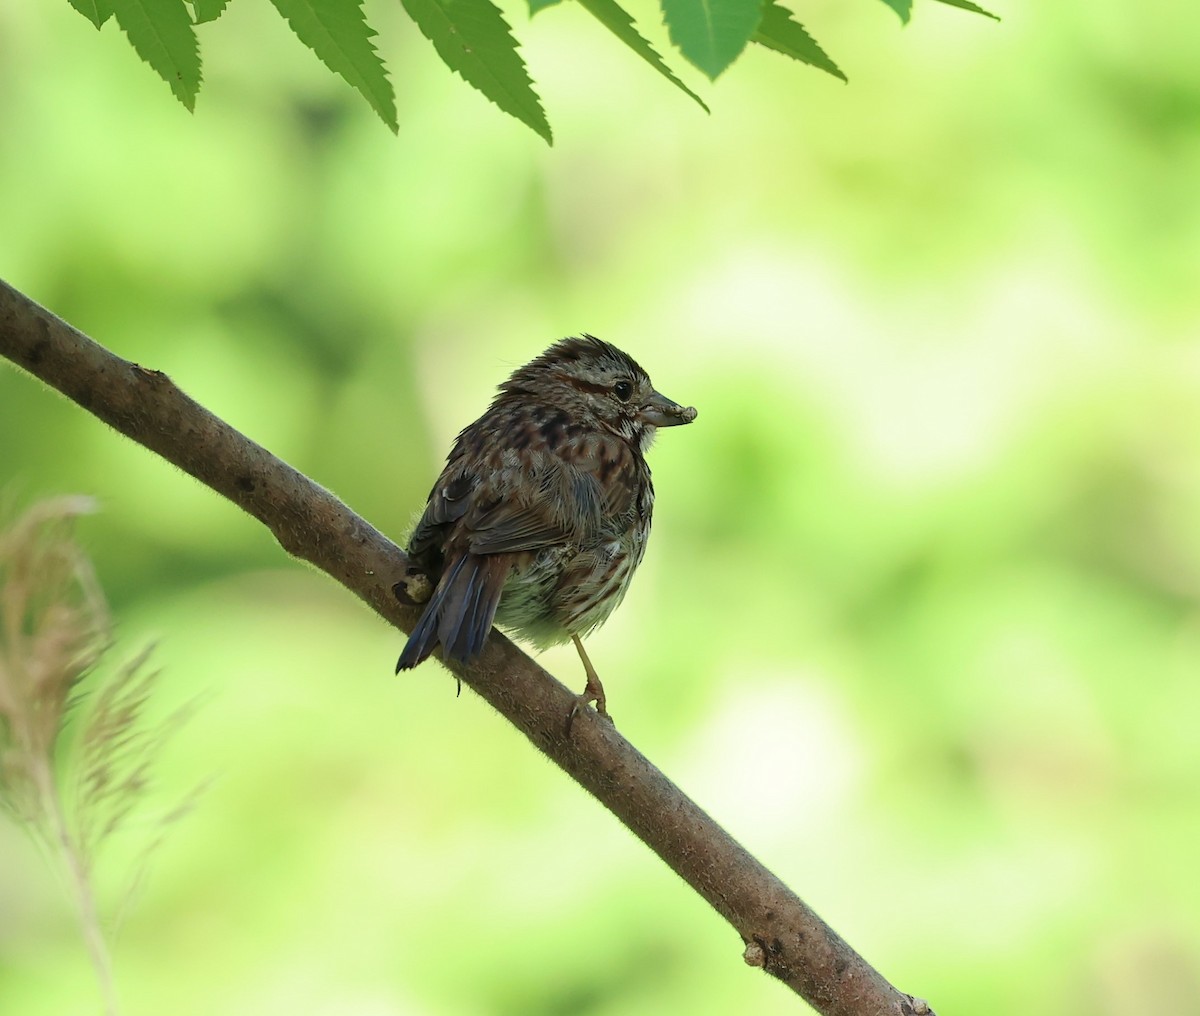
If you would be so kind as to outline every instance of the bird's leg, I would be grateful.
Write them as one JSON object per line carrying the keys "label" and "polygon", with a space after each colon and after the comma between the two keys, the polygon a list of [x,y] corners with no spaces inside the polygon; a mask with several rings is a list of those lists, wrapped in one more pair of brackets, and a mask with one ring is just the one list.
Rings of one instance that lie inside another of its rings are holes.
{"label": "bird's leg", "polygon": [[577,696],[567,718],[566,730],[569,735],[573,720],[578,713],[594,702],[598,713],[607,718],[606,701],[604,689],[599,677],[589,659],[578,636],[572,635],[572,640],[578,652],[587,675],[587,683],[583,692]]}
{"label": "bird's leg", "polygon": [[584,649],[581,641],[578,636],[572,635],[572,640],[578,652],[585,669],[587,680],[585,690],[578,698],[576,707],[584,707],[594,701],[597,712],[603,715],[607,715],[605,693],[601,681]]}

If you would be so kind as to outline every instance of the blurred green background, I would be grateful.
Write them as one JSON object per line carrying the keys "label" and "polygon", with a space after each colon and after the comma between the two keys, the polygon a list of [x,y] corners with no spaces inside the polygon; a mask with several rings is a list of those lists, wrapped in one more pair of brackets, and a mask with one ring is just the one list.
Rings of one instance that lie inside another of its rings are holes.
{"label": "blurred green background", "polygon": [[[1200,9],[1180,3],[1004,1],[1001,24],[926,2],[904,30],[883,4],[823,1],[797,13],[850,76],[849,85],[754,48],[712,89],[708,118],[575,8],[512,16],[557,135],[553,150],[451,75],[394,5],[370,6],[399,93],[399,138],[297,43],[269,5],[241,2],[201,33],[207,83],[189,117],[111,25],[99,34],[63,2],[0,7],[0,275],[123,356],[166,371],[193,396],[401,538],[458,429],[480,413],[500,379],[558,337],[589,330],[634,353],[666,394],[700,409],[696,426],[662,434],[651,456],[659,496],[649,555],[623,607],[589,645],[620,728],[902,989],[929,998],[940,1014],[1200,1014]],[[164,845],[115,942],[115,966],[128,1015],[619,1016],[798,1012],[799,1000],[740,960],[741,941],[638,842],[434,663],[394,678],[401,638],[325,577],[287,559],[262,528],[208,491],[7,365],[0,365],[0,483],[26,500],[57,491],[95,493],[105,512],[81,527],[118,617],[121,656],[159,639],[162,714],[200,694],[205,704],[163,759],[158,792],[167,803],[209,775],[216,783]],[[0,823],[0,1012],[37,1016],[99,1009],[64,887],[20,831]],[[583,686],[570,649],[541,657],[566,683]],[[632,8],[657,43],[657,18],[648,5]],[[115,873],[129,847],[116,843],[100,869]]]}

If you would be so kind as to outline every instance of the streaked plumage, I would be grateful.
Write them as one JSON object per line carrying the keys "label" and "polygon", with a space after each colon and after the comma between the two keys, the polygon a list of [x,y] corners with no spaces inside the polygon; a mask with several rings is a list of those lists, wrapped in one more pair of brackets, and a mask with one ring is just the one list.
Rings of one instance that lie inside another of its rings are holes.
{"label": "streaked plumage", "polygon": [[578,640],[603,622],[621,601],[644,554],[655,494],[644,456],[658,427],[690,423],[697,414],[656,393],[643,369],[629,356],[610,344],[587,335],[560,341],[504,381],[488,412],[460,433],[409,542],[409,558],[436,581],[434,591],[399,660],[397,670],[417,666],[441,644],[445,656],[466,662],[481,652],[493,622],[540,647],[574,639],[590,676],[582,701],[595,701],[604,712],[604,693]]}

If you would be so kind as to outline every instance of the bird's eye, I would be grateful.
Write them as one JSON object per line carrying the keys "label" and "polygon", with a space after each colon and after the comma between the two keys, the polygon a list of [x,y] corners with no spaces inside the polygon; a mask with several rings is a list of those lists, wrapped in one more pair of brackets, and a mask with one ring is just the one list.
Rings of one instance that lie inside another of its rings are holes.
{"label": "bird's eye", "polygon": [[613,392],[616,398],[622,402],[627,402],[632,397],[633,391],[633,386],[630,381],[622,379],[616,382],[613,387]]}

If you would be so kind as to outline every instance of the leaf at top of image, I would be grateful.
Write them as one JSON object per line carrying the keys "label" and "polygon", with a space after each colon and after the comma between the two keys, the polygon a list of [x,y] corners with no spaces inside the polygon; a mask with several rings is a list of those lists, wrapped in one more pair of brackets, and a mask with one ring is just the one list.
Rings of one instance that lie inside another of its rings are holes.
{"label": "leaf at top of image", "polygon": [[1000,17],[981,7],[969,0],[938,0],[938,2],[982,15],[997,21],[1001,21]]}
{"label": "leaf at top of image", "polygon": [[761,0],[660,0],[670,39],[689,61],[714,81],[741,53],[758,27],[761,19]]}
{"label": "leaf at top of image", "polygon": [[758,44],[822,70],[846,82],[846,76],[801,25],[792,18],[791,12],[773,0],[766,0],[761,23],[752,40]]}
{"label": "leaf at top of image", "polygon": [[172,91],[189,111],[193,110],[201,78],[200,56],[191,18],[182,0],[104,0],[139,56],[166,81]]}
{"label": "leaf at top of image", "polygon": [[439,56],[448,66],[500,108],[524,123],[551,144],[552,133],[539,97],[535,91],[514,37],[500,10],[488,0],[402,0],[403,5],[420,30],[433,44]]}
{"label": "leaf at top of image", "polygon": [[393,90],[382,62],[371,40],[377,33],[367,24],[362,11],[361,0],[270,0],[298,37],[319,59],[361,93],[387,126],[394,132],[399,130]]}
{"label": "leaf at top of image", "polygon": [[697,94],[690,89],[677,77],[647,40],[638,32],[630,15],[613,0],[579,0],[580,4],[586,9],[635,53],[708,112],[709,108]]}
{"label": "leaf at top of image", "polygon": [[189,0],[194,12],[195,22],[199,24],[210,22],[215,20],[223,14],[230,0]]}
{"label": "leaf at top of image", "polygon": [[912,0],[881,0],[895,12],[903,23],[907,24],[911,18],[912,6]]}
{"label": "leaf at top of image", "polygon": [[105,0],[69,0],[71,6],[89,20],[99,30],[112,14],[111,8]]}

